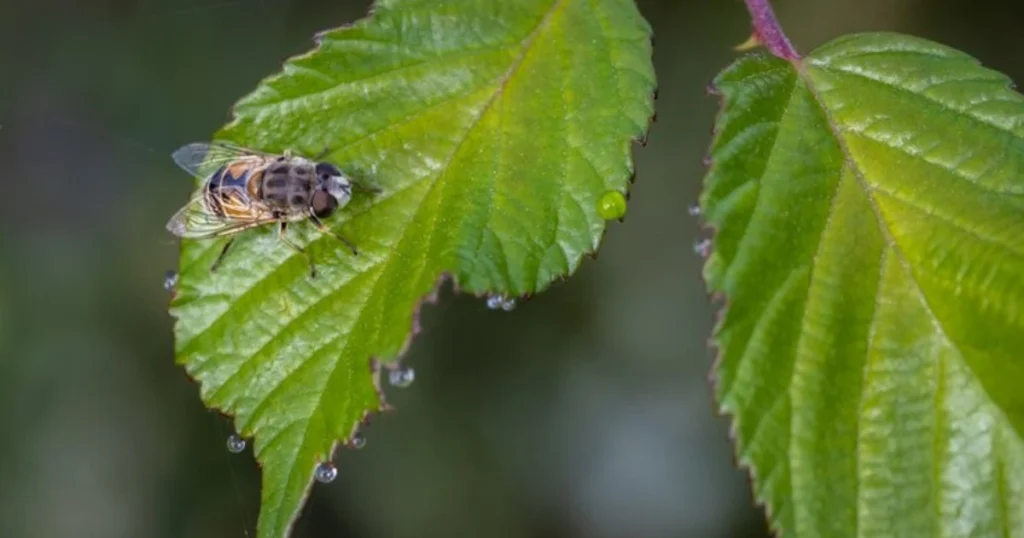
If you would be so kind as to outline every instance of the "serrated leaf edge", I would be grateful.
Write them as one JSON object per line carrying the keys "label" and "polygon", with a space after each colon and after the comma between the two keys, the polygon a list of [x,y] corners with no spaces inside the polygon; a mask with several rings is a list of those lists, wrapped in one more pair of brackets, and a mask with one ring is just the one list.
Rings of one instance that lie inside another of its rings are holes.
{"label": "serrated leaf edge", "polygon": [[[394,407],[388,403],[380,381],[381,371],[401,367],[403,360],[415,337],[421,330],[419,320],[423,304],[436,304],[441,287],[447,280],[452,283],[453,293],[460,294],[458,279],[449,270],[440,274],[432,290],[422,297],[413,307],[411,327],[406,339],[393,361],[381,361],[374,356],[368,359],[372,383],[378,398],[378,409],[367,408],[356,422],[347,438],[335,440],[328,451],[328,461],[334,458],[340,446],[347,446],[362,427],[368,426],[375,416],[394,411]],[[284,70],[286,66],[320,52],[324,45],[324,37],[331,33],[350,29],[366,23],[375,15],[378,2],[374,2],[369,7],[366,15],[351,22],[317,32],[313,38],[314,48],[286,58],[281,63],[281,71],[259,79],[254,85],[258,88],[286,76]],[[559,6],[571,0],[554,0],[539,24],[523,42],[522,51],[500,80],[498,89],[481,110],[479,118],[483,116],[503,90],[508,80],[522,61],[540,30],[545,26]],[[655,103],[658,96],[657,78],[654,86],[651,92],[651,113],[647,126],[642,132],[634,134],[630,141],[628,170],[630,175],[624,194],[628,199],[630,195],[630,187],[636,180],[635,162],[636,146],[646,147],[651,129],[657,118]],[[515,297],[521,301],[548,290],[554,285],[568,280],[580,267],[579,262],[584,257],[595,259],[608,231],[606,224],[593,248],[582,251],[574,271],[558,276],[531,292]],[[314,468],[311,472],[306,486],[301,495],[298,509],[291,514],[284,528],[286,535],[290,535],[293,528],[307,502],[312,489]],[[217,130],[228,130],[240,121],[238,110],[244,103],[244,97],[230,107],[228,122]],[[203,399],[204,406],[228,419],[237,428],[235,415],[228,411]],[[654,30],[647,24],[652,58],[654,53]],[[190,373],[187,368],[182,368],[190,380],[199,387],[203,383]],[[493,289],[473,294],[476,298],[483,298],[498,291]],[[262,469],[263,465],[259,459],[253,458],[258,467]],[[181,359],[176,359],[177,364],[182,365]]]}
{"label": "serrated leaf edge", "polygon": [[[819,47],[805,58],[783,58],[791,67],[799,83],[805,85],[814,101],[824,115],[831,135],[835,140],[844,158],[844,165],[850,167],[860,188],[864,191],[880,230],[887,244],[899,261],[899,265],[906,273],[927,314],[932,320],[943,341],[963,359],[963,354],[958,346],[948,335],[942,323],[934,312],[924,292],[910,268],[877,205],[859,167],[855,165],[841,133],[837,131],[830,111],[824,104],[814,84],[809,81],[804,70],[805,62],[814,65],[819,62],[813,55],[826,47],[836,46],[849,40],[871,35],[884,36],[914,37],[891,32],[864,32],[841,36]],[[707,378],[711,388],[712,407],[717,415],[728,419],[729,425],[728,436],[733,447],[732,456],[736,467],[745,469],[751,486],[751,493],[755,505],[762,507],[771,532],[778,537],[784,536],[785,530],[778,519],[774,517],[772,504],[758,495],[756,486],[759,482],[756,468],[739,453],[737,425],[732,413],[724,409],[717,397],[718,380],[717,375],[724,353],[717,337],[731,302],[724,291],[712,291],[707,296],[712,305],[722,305],[713,312],[713,330],[707,341],[707,347],[714,355]],[[713,81],[704,88],[707,95],[719,98],[719,106],[714,119],[711,141],[703,159],[706,167],[705,177],[711,173],[715,165],[715,161],[712,150],[717,144],[720,134],[718,127],[728,105],[728,98]],[[712,243],[701,269],[707,269],[714,255],[714,236],[718,229],[703,218],[705,208],[700,204],[702,211],[697,230],[707,234]],[[977,58],[956,49],[952,49],[982,68],[984,64]],[[749,58],[770,55],[764,52],[755,52],[743,55],[739,58]],[[1005,89],[1015,91],[1017,85],[1007,76]],[[706,274],[702,274],[706,289],[710,289]],[[739,60],[734,60],[722,72],[732,67]],[[994,408],[1001,412],[1001,408],[990,400]],[[940,43],[934,43],[943,47],[948,47]],[[884,252],[883,260],[889,254]]]}
{"label": "serrated leaf edge", "polygon": [[[763,508],[766,521],[773,535],[781,538],[784,529],[774,516],[772,505],[757,494],[757,471],[751,463],[740,455],[737,442],[738,438],[737,424],[733,416],[722,406],[717,397],[718,373],[724,354],[722,346],[718,342],[717,337],[729,308],[730,300],[724,291],[714,290],[708,294],[709,305],[721,305],[713,311],[713,329],[706,342],[707,347],[713,354],[712,363],[706,378],[712,389],[710,395],[715,415],[728,419],[728,436],[730,444],[733,448],[730,452],[736,468],[745,469],[750,487],[750,492],[754,505]],[[717,145],[721,133],[719,129],[720,121],[729,105],[728,97],[713,80],[705,86],[705,95],[718,98],[718,107],[712,125],[711,140],[703,158],[703,162],[706,168],[704,178],[711,174],[716,164],[712,150]],[[698,203],[702,210],[698,223],[698,232],[710,240],[710,246],[705,254],[701,277],[705,282],[705,289],[710,290],[709,282],[704,272],[715,257],[717,227],[705,219],[706,209],[702,201],[704,192],[703,188],[698,198]],[[749,58],[768,55],[762,51],[745,54],[739,58]],[[722,72],[730,68],[737,60],[733,61]]]}

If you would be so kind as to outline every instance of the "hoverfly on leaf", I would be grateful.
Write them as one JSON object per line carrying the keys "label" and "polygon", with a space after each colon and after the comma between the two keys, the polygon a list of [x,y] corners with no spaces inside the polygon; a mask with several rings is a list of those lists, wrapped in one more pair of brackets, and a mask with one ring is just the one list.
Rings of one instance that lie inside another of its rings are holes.
{"label": "hoverfly on leaf", "polygon": [[[326,227],[322,221],[350,201],[354,187],[359,188],[352,179],[332,164],[295,155],[290,150],[281,155],[265,153],[220,142],[188,144],[175,151],[171,156],[180,167],[202,181],[200,191],[167,222],[167,229],[178,237],[196,239],[231,236],[210,268],[216,271],[239,232],[270,223],[278,223],[278,236],[281,241],[306,257],[310,265],[311,276],[315,276],[315,267],[308,253],[285,236],[289,222],[310,220],[319,231],[336,239],[346,245],[353,255],[358,255],[358,249],[350,241]],[[380,192],[374,188],[362,188],[367,191]]]}

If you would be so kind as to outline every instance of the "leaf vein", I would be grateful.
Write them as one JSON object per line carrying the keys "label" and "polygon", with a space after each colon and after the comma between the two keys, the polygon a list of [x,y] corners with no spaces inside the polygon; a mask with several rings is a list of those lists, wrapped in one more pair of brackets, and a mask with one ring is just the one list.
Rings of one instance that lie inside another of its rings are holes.
{"label": "leaf vein", "polygon": [[981,242],[1004,248],[1017,257],[1024,259],[1024,250],[1019,246],[1011,242],[1001,240],[996,236],[989,235],[973,227],[967,222],[961,222],[951,215],[937,211],[936,208],[927,208],[918,204],[916,200],[901,195],[894,191],[887,190],[880,187],[874,187],[872,191],[881,193],[891,197],[923,215],[951,225],[975,239]]}
{"label": "leaf vein", "polygon": [[[829,108],[810,77],[802,66],[798,64],[797,71],[827,118],[828,126],[843,153],[845,160],[865,193],[887,245],[891,248],[927,315],[936,334],[960,359],[975,381],[981,386],[981,381],[971,366],[959,344],[950,336],[943,322],[937,315],[928,298],[894,236],[891,228],[880,207],[871,187],[850,151],[842,130],[831,115]],[[1005,420],[1006,414],[993,400],[987,391],[982,390],[985,399]],[[897,86],[893,86],[901,91],[911,93]],[[877,80],[878,84],[890,85]],[[868,77],[863,77],[868,80],[874,80]]]}
{"label": "leaf vein", "polygon": [[[450,61],[455,63],[478,56],[483,56],[507,49],[506,43],[496,46],[486,47],[469,51],[461,51],[455,54],[434,56],[413,63],[403,64],[375,72],[353,79],[340,80],[333,86],[316,91],[281,99],[260,101],[248,103],[238,107],[239,111],[251,107],[271,107],[278,108],[297,101],[304,101],[312,98],[332,95],[332,94],[356,83],[362,83],[422,67],[432,64],[443,64]],[[266,87],[272,89],[280,95],[282,94],[271,85],[282,77],[276,77],[267,81]]]}
{"label": "leaf vein", "polygon": [[862,380],[857,405],[855,462],[856,466],[855,475],[855,481],[858,485],[856,494],[857,502],[855,506],[856,536],[859,536],[863,527],[860,520],[864,515],[865,493],[859,485],[862,480],[862,465],[863,421],[865,414],[865,401],[866,395],[872,385],[871,371],[873,366],[872,355],[873,344],[876,340],[877,333],[881,319],[880,313],[882,306],[887,259],[889,254],[889,248],[883,248],[878,266],[877,283],[865,349],[865,358],[862,370]]}
{"label": "leaf vein", "polygon": [[970,175],[961,168],[956,166],[950,167],[935,159],[928,157],[928,153],[940,146],[937,144],[927,150],[919,153],[913,151],[904,145],[895,143],[884,137],[877,136],[873,132],[866,130],[873,124],[862,127],[844,129],[840,127],[843,132],[861,136],[865,139],[872,141],[899,152],[907,156],[932,166],[944,172],[950,173],[985,192],[994,194],[1019,196],[1024,194],[1024,187],[1015,190],[1011,184],[1004,189],[999,189],[981,182],[980,179],[994,167],[998,166],[998,162],[991,162],[985,170],[976,175]]}
{"label": "leaf vein", "polygon": [[[932,104],[946,112],[971,122],[981,127],[992,129],[1001,135],[1009,137],[1014,143],[1019,141],[1016,134],[1007,127],[970,113],[968,109],[961,109],[934,97],[918,93],[906,87],[865,72],[828,65],[819,65],[820,68],[840,76],[844,75],[860,79],[895,91],[924,102]],[[995,99],[986,99],[977,103],[973,103],[971,106],[992,101]],[[805,81],[810,87],[813,83],[809,77],[805,77]],[[830,119],[830,123],[835,123],[835,119]],[[821,90],[815,89],[815,93]]]}
{"label": "leaf vein", "polygon": [[[742,249],[742,245],[749,241],[749,235],[750,223],[753,219],[753,215],[756,215],[762,203],[760,183],[768,171],[769,162],[771,157],[774,153],[779,141],[779,133],[785,113],[784,111],[776,122],[777,126],[773,135],[772,141],[766,153],[768,157],[764,159],[762,168],[760,172],[760,177],[755,180],[752,176],[751,181],[756,181],[759,186],[758,190],[751,213],[751,217],[745,223],[744,228],[737,243],[738,250]],[[735,266],[731,265],[726,268],[725,279],[731,278]],[[790,90],[790,102],[795,98],[796,92],[796,86],[794,80]]]}

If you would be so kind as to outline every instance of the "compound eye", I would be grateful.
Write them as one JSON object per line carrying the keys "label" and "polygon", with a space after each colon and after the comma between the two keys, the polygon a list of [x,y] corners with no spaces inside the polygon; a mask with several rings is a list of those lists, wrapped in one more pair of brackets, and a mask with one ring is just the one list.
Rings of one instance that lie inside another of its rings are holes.
{"label": "compound eye", "polygon": [[338,202],[336,198],[324,190],[318,190],[313,194],[310,206],[314,215],[319,218],[325,218],[331,215],[338,206]]}
{"label": "compound eye", "polygon": [[316,171],[317,177],[323,180],[329,179],[331,177],[337,177],[342,175],[340,169],[329,163],[320,163],[316,165]]}

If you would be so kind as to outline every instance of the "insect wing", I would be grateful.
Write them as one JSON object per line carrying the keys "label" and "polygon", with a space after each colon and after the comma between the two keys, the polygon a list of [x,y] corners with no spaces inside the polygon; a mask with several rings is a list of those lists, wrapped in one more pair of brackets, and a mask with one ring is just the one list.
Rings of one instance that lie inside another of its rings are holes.
{"label": "insect wing", "polygon": [[222,142],[197,142],[183,146],[172,153],[172,157],[177,165],[197,178],[205,179],[223,165],[240,160],[249,159],[255,156],[266,157],[270,154]]}
{"label": "insect wing", "polygon": [[229,235],[277,220],[271,215],[258,213],[228,218],[211,213],[206,207],[203,194],[196,196],[186,205],[173,215],[166,225],[167,230],[178,237],[194,239],[198,239]]}

